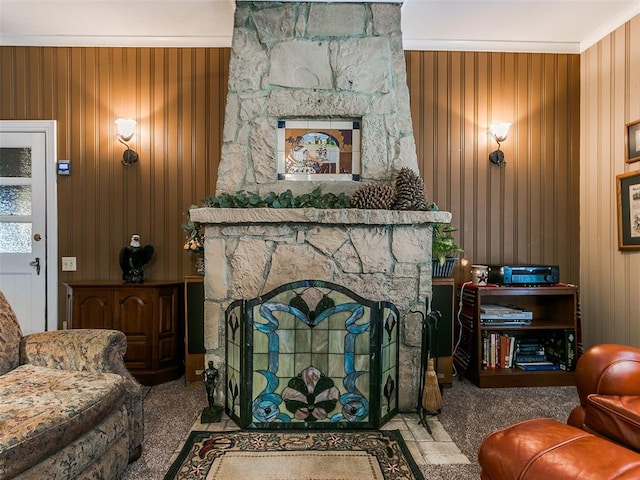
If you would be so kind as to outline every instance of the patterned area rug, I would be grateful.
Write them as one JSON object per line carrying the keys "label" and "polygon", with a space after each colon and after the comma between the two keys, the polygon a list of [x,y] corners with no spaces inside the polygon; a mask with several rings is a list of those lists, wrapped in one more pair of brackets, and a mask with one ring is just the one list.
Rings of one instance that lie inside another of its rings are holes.
{"label": "patterned area rug", "polygon": [[192,431],[181,452],[165,476],[165,480],[303,480],[424,480],[397,430],[349,432],[342,431],[334,432],[212,432]]}

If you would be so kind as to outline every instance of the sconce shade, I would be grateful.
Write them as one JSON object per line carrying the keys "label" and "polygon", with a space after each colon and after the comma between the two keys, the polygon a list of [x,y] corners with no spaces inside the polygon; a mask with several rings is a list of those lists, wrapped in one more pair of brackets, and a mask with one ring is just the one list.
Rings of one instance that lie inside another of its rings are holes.
{"label": "sconce shade", "polygon": [[126,166],[132,165],[138,161],[138,154],[134,150],[130,149],[128,144],[126,142],[132,138],[135,132],[136,121],[132,119],[128,119],[118,118],[115,122],[117,130],[117,140],[128,148],[123,152],[123,156],[121,163]]}
{"label": "sconce shade", "polygon": [[490,129],[491,134],[498,143],[502,142],[506,140],[511,123],[504,122],[500,123],[491,124]]}
{"label": "sconce shade", "polygon": [[117,128],[117,132],[120,137],[125,141],[129,141],[133,136],[135,132],[136,121],[132,119],[128,119],[118,118],[115,122]]}
{"label": "sconce shade", "polygon": [[490,153],[489,158],[490,162],[497,165],[501,165],[505,164],[504,159],[504,153],[500,150],[500,146],[501,142],[505,141],[507,137],[509,129],[511,124],[506,122],[496,123],[490,125],[490,132],[493,137],[496,141],[498,145],[497,149]]}

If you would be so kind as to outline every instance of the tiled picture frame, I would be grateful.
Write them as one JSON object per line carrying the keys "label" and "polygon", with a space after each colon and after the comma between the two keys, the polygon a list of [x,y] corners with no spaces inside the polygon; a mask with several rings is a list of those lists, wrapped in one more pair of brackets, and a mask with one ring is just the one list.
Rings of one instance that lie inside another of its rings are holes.
{"label": "tiled picture frame", "polygon": [[361,138],[360,121],[351,119],[335,119],[333,120],[278,120],[277,136],[278,134],[277,168],[278,180],[311,181],[359,181],[361,164],[360,153],[360,142]]}

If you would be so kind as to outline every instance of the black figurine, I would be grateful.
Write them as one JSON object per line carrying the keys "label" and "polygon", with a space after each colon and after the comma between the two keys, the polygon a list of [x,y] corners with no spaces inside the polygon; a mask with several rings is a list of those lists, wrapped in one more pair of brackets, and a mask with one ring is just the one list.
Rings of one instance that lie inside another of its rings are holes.
{"label": "black figurine", "polygon": [[201,417],[201,423],[216,423],[221,421],[223,407],[215,404],[215,394],[216,388],[219,382],[219,371],[215,368],[212,360],[209,360],[207,369],[202,372],[202,376],[206,391],[208,403],[208,407],[204,407]]}
{"label": "black figurine", "polygon": [[140,241],[140,236],[137,234],[132,235],[130,245],[123,247],[120,252],[119,259],[120,266],[123,272],[122,278],[125,283],[143,283],[144,277],[142,267],[149,262],[153,254],[154,250],[152,245],[141,246]]}

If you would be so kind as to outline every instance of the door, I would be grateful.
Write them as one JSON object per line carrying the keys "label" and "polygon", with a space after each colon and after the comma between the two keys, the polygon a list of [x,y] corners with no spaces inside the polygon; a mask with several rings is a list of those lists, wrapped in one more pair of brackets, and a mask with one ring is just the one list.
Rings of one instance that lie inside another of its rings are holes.
{"label": "door", "polygon": [[[49,122],[4,122],[0,123],[0,288],[8,299],[18,318],[23,334],[55,329],[58,322],[47,323],[47,318],[58,318],[51,314],[48,303],[57,306],[55,290],[52,295],[49,286],[52,274],[57,275],[57,268],[48,269],[50,253],[47,244],[47,200],[55,190],[55,183],[48,185],[47,164],[54,139],[48,137],[53,133],[40,124]],[[50,233],[55,236],[55,222],[52,222]],[[57,264],[54,255],[51,263]],[[51,160],[50,169],[56,164]]]}

